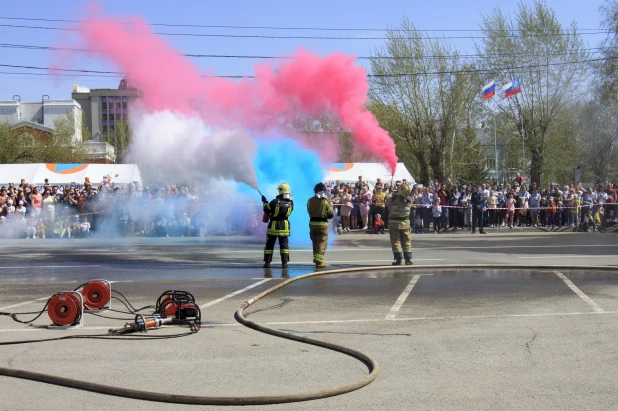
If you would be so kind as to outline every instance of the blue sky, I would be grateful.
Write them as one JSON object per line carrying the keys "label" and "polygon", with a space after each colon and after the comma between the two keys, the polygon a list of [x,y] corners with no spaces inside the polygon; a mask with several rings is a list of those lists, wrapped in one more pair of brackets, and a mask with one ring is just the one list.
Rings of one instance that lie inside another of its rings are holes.
{"label": "blue sky", "polygon": [[[231,2],[206,0],[200,1],[107,0],[98,2],[105,14],[118,17],[138,15],[153,23],[253,26],[362,28],[384,29],[387,25],[397,25],[404,15],[421,29],[428,30],[455,29],[460,30],[477,30],[482,13],[488,13],[498,5],[506,13],[516,10],[518,2],[509,0],[384,0],[379,2],[340,0],[285,1],[263,0],[258,2],[242,1]],[[242,55],[287,55],[300,46],[321,54],[340,51],[360,56],[370,56],[383,40],[258,39],[244,38],[165,37],[175,48],[184,53]],[[92,88],[118,87],[118,78],[68,77],[60,79],[50,77],[0,73],[0,100],[11,99],[13,95],[20,95],[23,101],[38,101],[44,93],[54,99],[69,99],[74,82]],[[67,0],[56,2],[31,0],[22,2],[12,1],[3,5],[0,17],[19,17],[76,20],[84,16],[90,2]],[[268,35],[291,36],[381,37],[384,33],[372,31],[301,31],[176,27],[156,27],[156,31],[194,33]],[[580,29],[594,29],[600,26],[599,8],[605,0],[548,0],[547,4],[554,9],[563,25],[575,21]],[[0,27],[0,43],[45,46],[59,46],[63,44],[60,31]],[[48,67],[53,59],[53,53],[48,51],[1,48],[0,64]],[[193,62],[203,68],[212,68],[217,75],[252,75],[254,64],[259,60],[207,58],[192,58]],[[72,68],[114,70],[115,68],[107,63],[82,57],[75,62]],[[0,24],[57,27],[72,27],[69,23],[12,20],[0,19]],[[462,52],[473,53],[473,40],[452,40]],[[1,72],[24,73],[41,71],[18,68],[0,67]],[[603,36],[588,35],[583,38],[592,47],[596,47]],[[452,33],[436,33],[436,35],[471,35],[465,32]],[[59,7],[60,2],[68,7]]]}

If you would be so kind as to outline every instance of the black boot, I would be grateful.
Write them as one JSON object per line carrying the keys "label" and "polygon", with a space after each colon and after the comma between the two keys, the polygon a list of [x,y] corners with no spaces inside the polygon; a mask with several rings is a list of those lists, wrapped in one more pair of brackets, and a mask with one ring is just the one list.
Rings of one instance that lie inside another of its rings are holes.
{"label": "black boot", "polygon": [[263,268],[270,268],[270,264],[272,260],[272,255],[269,254],[265,254],[264,257],[264,263]]}
{"label": "black boot", "polygon": [[405,261],[405,265],[413,265],[412,258],[412,252],[406,252],[404,253]]}
{"label": "black boot", "polygon": [[394,266],[398,266],[402,265],[403,253],[399,252],[400,253],[394,253],[394,257],[395,261],[391,264]]}
{"label": "black boot", "polygon": [[284,269],[288,268],[289,256],[289,254],[282,254],[281,256],[282,268]]}

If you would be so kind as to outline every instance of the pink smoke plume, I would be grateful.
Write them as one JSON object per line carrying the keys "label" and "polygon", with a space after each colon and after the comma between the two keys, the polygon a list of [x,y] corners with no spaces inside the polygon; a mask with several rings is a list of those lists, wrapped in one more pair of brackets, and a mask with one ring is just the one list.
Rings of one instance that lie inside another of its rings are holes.
{"label": "pink smoke plume", "polygon": [[351,130],[355,141],[385,163],[394,172],[397,161],[394,142],[380,126],[376,118],[366,107],[368,86],[365,69],[355,65],[356,58],[339,52],[323,58],[299,49],[290,61],[280,61],[277,67],[260,63],[255,66],[255,79],[246,78],[236,81],[203,75],[195,65],[150,30],[148,23],[140,18],[133,18],[130,25],[117,20],[91,16],[82,22],[78,32],[84,49],[96,50],[97,56],[110,60],[120,68],[131,85],[140,88],[142,102],[151,111],[169,110],[187,114],[198,113],[207,124],[228,127],[242,127],[252,131],[262,131],[284,127],[299,111],[315,115],[329,111],[335,111],[346,129]]}

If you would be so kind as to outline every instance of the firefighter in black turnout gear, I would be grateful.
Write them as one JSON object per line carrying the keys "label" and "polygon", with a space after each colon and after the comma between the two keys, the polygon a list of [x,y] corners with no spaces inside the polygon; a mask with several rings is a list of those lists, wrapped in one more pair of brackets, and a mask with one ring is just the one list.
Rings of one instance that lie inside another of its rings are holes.
{"label": "firefighter in black turnout gear", "polygon": [[284,182],[277,187],[279,195],[269,203],[264,195],[262,197],[264,216],[264,222],[268,222],[266,242],[264,253],[264,268],[270,268],[274,250],[275,242],[279,240],[282,268],[286,268],[289,261],[289,253],[288,238],[290,234],[290,225],[288,219],[292,212],[294,204],[290,192],[290,188],[288,184]]}

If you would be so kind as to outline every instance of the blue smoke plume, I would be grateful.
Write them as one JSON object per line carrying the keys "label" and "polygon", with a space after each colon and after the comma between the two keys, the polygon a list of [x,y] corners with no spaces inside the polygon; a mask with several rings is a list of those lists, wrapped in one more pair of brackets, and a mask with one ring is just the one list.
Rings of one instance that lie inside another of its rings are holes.
{"label": "blue smoke plume", "polygon": [[[323,181],[324,173],[319,157],[314,151],[304,148],[295,140],[283,138],[274,140],[256,139],[257,151],[254,160],[254,165],[260,191],[267,197],[269,201],[277,196],[277,186],[284,181],[289,184],[294,203],[294,210],[289,220],[291,229],[290,246],[293,251],[295,246],[312,244],[309,237],[309,218],[306,207],[308,199],[314,195],[313,189],[316,184]],[[259,194],[248,186],[241,185],[240,191],[252,198],[259,198]],[[266,224],[262,224],[263,232],[266,232]],[[279,254],[275,249],[275,255]]]}

